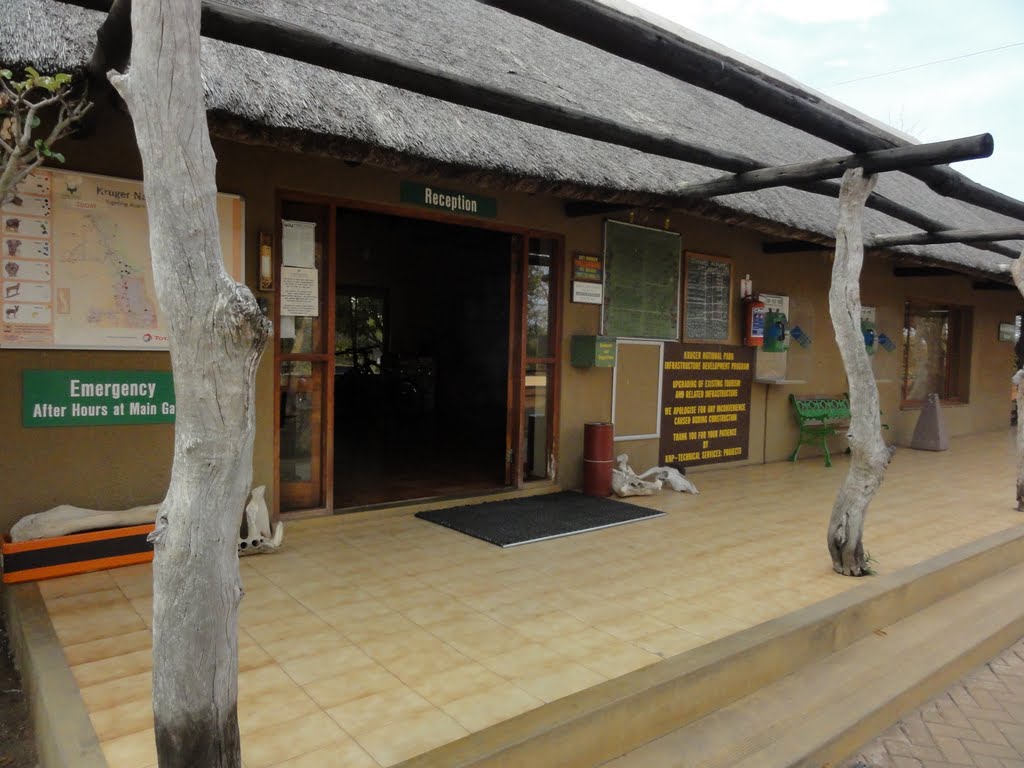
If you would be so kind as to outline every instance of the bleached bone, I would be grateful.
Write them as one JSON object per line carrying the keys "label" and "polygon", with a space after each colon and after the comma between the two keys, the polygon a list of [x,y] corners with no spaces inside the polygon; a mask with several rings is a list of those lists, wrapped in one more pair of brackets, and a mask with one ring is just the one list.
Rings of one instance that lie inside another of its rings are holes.
{"label": "bleached bone", "polygon": [[681,473],[677,469],[670,467],[654,467],[640,474],[639,477],[645,480],[651,477],[659,481],[663,484],[667,483],[673,490],[681,492],[688,492],[694,494],[700,493],[693,484]]}
{"label": "bleached bone", "polygon": [[651,495],[661,489],[661,480],[655,480],[651,482],[641,479],[628,465],[628,454],[622,454],[617,457],[618,468],[612,468],[612,489],[620,497],[644,495]]}
{"label": "bleached bone", "polygon": [[[18,542],[63,536],[84,531],[154,523],[160,504],[135,507],[130,509],[106,511],[83,508],[72,505],[61,505],[44,512],[31,514],[17,521],[11,529],[10,536],[12,542]],[[238,546],[240,555],[274,551],[282,545],[284,531],[283,522],[271,527],[269,512],[265,500],[265,486],[258,486],[252,490],[251,498],[245,509],[245,536],[240,528]]]}
{"label": "bleached bone", "polygon": [[252,490],[251,497],[245,509],[245,536],[240,530],[238,546],[239,556],[249,555],[275,551],[282,545],[284,531],[283,523],[279,521],[271,530],[269,511],[265,501],[265,486],[260,485]]}
{"label": "bleached bone", "polygon": [[136,507],[127,510],[107,511],[95,510],[69,505],[61,505],[46,511],[28,515],[15,523],[10,532],[11,542],[17,542],[62,536],[89,530],[147,524],[155,521],[159,505],[155,504]]}

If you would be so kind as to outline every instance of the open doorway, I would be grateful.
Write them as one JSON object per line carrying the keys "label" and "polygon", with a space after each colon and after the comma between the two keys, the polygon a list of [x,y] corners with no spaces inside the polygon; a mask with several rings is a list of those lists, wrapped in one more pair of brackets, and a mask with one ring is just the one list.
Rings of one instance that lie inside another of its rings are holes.
{"label": "open doorway", "polygon": [[334,397],[334,507],[345,508],[405,500],[472,494],[504,487],[509,481],[507,446],[512,390],[509,386],[513,329],[511,311],[514,236],[506,233],[369,212],[342,209],[338,210],[335,280]]}

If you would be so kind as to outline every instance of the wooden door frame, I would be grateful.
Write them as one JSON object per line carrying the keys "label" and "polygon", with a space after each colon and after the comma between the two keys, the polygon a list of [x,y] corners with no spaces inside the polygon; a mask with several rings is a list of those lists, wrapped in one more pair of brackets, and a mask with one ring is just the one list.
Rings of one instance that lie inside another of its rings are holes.
{"label": "wooden door frame", "polygon": [[[335,301],[333,289],[328,290],[336,281],[336,227],[337,211],[331,198],[303,193],[283,193],[279,189],[275,195],[274,253],[273,368],[273,406],[274,410],[273,467],[274,486],[273,511],[281,515],[280,442],[281,411],[280,404],[280,371],[282,358],[321,364],[324,368],[322,415],[320,433],[320,483],[322,504],[315,507],[282,513],[292,518],[326,513],[333,508],[333,476],[334,458],[333,433],[334,411],[333,341],[335,333]],[[326,210],[327,221],[324,260],[324,283],[326,326],[323,352],[309,355],[282,355],[280,347],[280,310],[281,268],[283,264],[283,208],[286,203],[292,203],[323,206]]]}
{"label": "wooden door frame", "polygon": [[[509,395],[506,442],[514,451],[511,488],[522,489],[525,485],[522,469],[526,357],[525,292],[529,242],[530,237],[552,239],[558,243],[557,263],[552,274],[552,303],[554,314],[551,331],[553,339],[552,359],[553,377],[547,440],[556,466],[556,479],[561,468],[558,450],[561,367],[561,333],[564,308],[562,304],[565,255],[565,237],[562,233],[399,205],[278,188],[275,192],[274,325],[273,362],[274,368],[273,511],[292,519],[309,516],[334,514],[334,378],[333,373],[337,263],[337,222],[339,211],[346,210],[380,214],[498,232],[520,238],[519,265],[512,258],[510,287],[509,372]],[[281,513],[280,508],[280,411],[279,403],[280,369],[280,270],[282,263],[282,212],[285,202],[326,206],[328,214],[328,223],[326,280],[329,287],[326,300],[328,319],[325,370],[325,385],[324,425],[321,429],[321,475],[323,506]],[[518,313],[512,301],[518,301]]]}
{"label": "wooden door frame", "polygon": [[562,366],[563,284],[565,269],[565,235],[530,229],[524,237],[521,251],[518,278],[520,330],[519,339],[518,403],[516,409],[518,424],[516,489],[521,489],[530,484],[544,481],[539,478],[527,482],[522,472],[522,458],[525,454],[524,414],[526,370],[529,364],[526,349],[527,275],[529,267],[529,242],[531,238],[553,240],[557,245],[552,260],[549,287],[549,300],[552,311],[548,355],[535,358],[534,363],[551,365],[551,381],[548,395],[545,438],[547,442],[549,460],[554,462],[554,477],[545,477],[549,481],[557,481],[560,474],[559,435],[561,370]]}

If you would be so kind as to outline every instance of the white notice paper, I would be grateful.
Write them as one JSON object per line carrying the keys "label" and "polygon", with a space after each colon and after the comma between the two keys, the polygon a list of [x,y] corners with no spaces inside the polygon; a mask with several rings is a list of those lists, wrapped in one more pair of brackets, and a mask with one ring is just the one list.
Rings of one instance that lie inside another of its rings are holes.
{"label": "white notice paper", "polygon": [[573,281],[572,285],[573,289],[572,298],[572,302],[578,303],[599,304],[603,303],[603,285],[599,283],[593,283],[578,281]]}
{"label": "white notice paper", "polygon": [[280,333],[279,335],[281,339],[294,339],[296,334],[294,316],[282,316],[280,319]]}
{"label": "white notice paper", "polygon": [[300,316],[315,317],[319,315],[318,269],[312,269],[282,266],[281,270],[280,301],[280,316]]}
{"label": "white notice paper", "polygon": [[282,220],[282,263],[286,266],[309,268],[315,267],[315,236],[316,224],[312,222]]}

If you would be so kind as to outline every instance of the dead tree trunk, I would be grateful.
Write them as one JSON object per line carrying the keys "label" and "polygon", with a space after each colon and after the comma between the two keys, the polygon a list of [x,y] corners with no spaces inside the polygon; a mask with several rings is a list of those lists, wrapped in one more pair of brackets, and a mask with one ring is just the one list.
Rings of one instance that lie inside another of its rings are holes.
{"label": "dead tree trunk", "polygon": [[[1016,458],[1017,471],[1016,476],[1016,494],[1018,511],[1024,511],[1024,369],[1020,369],[1013,377],[1013,384],[1017,386],[1017,425]],[[1024,297],[1024,249],[1020,256],[1011,263],[1011,274],[1018,290]]]}
{"label": "dead tree trunk", "polygon": [[167,320],[177,404],[173,466],[169,490],[159,512],[154,533],[153,700],[159,768],[237,768],[241,765],[237,710],[237,615],[242,593],[236,547],[241,518],[252,473],[255,372],[270,330],[249,290],[233,282],[225,272],[219,243],[216,207],[215,160],[209,138],[200,66],[200,0],[167,3],[156,0],[133,0],[131,15],[133,34],[130,71],[125,75],[110,74],[130,111],[143,164],[154,278],[160,307]]}
{"label": "dead tree trunk", "polygon": [[846,171],[842,179],[839,219],[836,236],[836,250],[829,296],[830,312],[837,342],[847,376],[852,417],[847,435],[852,455],[851,466],[834,503],[828,531],[828,545],[835,572],[849,576],[860,576],[869,573],[863,546],[863,528],[866,511],[883,478],[892,454],[881,436],[879,397],[861,328],[860,278],[864,257],[862,217],[865,202],[875,184],[876,176],[865,176],[860,168]]}

